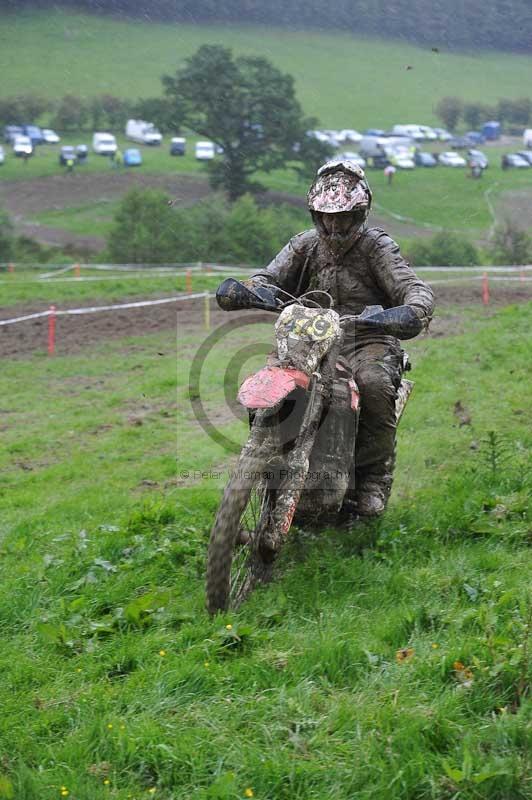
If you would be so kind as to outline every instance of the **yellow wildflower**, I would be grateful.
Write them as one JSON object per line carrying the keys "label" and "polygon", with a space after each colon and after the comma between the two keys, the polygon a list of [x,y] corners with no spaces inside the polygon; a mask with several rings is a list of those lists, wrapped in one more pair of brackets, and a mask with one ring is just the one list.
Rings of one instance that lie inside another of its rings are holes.
{"label": "yellow wildflower", "polygon": [[397,663],[402,663],[412,658],[414,654],[414,648],[402,648],[396,652],[396,659]]}
{"label": "yellow wildflower", "polygon": [[228,624],[225,626],[227,630],[232,630],[233,627],[232,624]]}
{"label": "yellow wildflower", "polygon": [[113,729],[113,724],[108,722],[107,727],[109,730]]}
{"label": "yellow wildflower", "polygon": [[163,649],[162,648],[159,652],[159,656],[163,657],[166,656],[166,651]]}
{"label": "yellow wildflower", "polygon": [[437,649],[439,648],[439,644],[437,643],[432,643],[431,645],[432,649]]}
{"label": "yellow wildflower", "polygon": [[252,788],[251,787],[247,787],[249,788],[246,788],[244,793],[245,797],[250,798],[254,797],[254,793]]}

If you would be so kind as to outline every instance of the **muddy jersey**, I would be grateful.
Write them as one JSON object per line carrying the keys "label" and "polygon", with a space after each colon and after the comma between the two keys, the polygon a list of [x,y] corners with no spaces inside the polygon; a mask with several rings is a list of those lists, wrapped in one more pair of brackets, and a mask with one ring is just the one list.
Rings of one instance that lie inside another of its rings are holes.
{"label": "muddy jersey", "polygon": [[[385,309],[401,305],[411,305],[420,318],[428,323],[433,313],[434,303],[433,293],[430,287],[416,276],[414,271],[401,255],[398,244],[378,227],[364,227],[354,243],[342,254],[335,254],[329,247],[326,239],[315,229],[308,230],[293,237],[266,269],[255,274],[251,280],[263,283],[269,282],[297,296],[312,289],[327,291],[333,297],[335,310],[341,315],[361,313],[366,306],[382,305]],[[372,335],[371,338],[391,338]]]}

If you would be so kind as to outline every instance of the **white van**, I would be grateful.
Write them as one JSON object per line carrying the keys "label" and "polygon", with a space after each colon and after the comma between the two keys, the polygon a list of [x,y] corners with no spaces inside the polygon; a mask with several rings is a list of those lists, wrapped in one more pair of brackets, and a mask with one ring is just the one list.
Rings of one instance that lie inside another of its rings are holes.
{"label": "white van", "polygon": [[[425,139],[426,137],[425,131],[422,129],[427,127],[414,124],[395,124],[392,129],[392,134],[399,136],[408,137],[420,141]],[[429,138],[437,138],[435,136]]]}
{"label": "white van", "polygon": [[160,145],[162,141],[162,135],[156,127],[152,123],[140,120],[131,119],[127,121],[125,132],[127,138],[138,143],[150,145]]}
{"label": "white van", "polygon": [[215,146],[213,142],[207,141],[197,141],[195,148],[195,154],[196,160],[206,161],[214,159],[215,155]]}
{"label": "white van", "polygon": [[98,154],[108,156],[116,154],[117,150],[117,143],[115,138],[112,134],[104,132],[96,132],[93,136],[92,147],[93,151]]}
{"label": "white van", "polygon": [[523,140],[524,146],[528,148],[532,148],[532,129],[525,129],[523,135]]}

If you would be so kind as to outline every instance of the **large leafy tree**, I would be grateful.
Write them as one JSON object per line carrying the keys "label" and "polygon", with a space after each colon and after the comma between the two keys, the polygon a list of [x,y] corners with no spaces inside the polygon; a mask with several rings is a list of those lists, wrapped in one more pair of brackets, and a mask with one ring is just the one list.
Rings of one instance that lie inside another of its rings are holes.
{"label": "large leafy tree", "polygon": [[175,77],[166,76],[162,79],[167,97],[182,114],[185,124],[200,135],[214,142],[224,150],[222,156],[209,164],[211,183],[214,188],[223,188],[232,201],[248,191],[255,191],[263,188],[251,178],[258,172],[268,172],[298,158],[294,148],[304,135],[304,130],[314,122],[303,118],[301,108],[295,96],[293,77],[282,73],[265,58],[240,56],[235,58],[230,49],[220,46],[204,45],[186,61]]}

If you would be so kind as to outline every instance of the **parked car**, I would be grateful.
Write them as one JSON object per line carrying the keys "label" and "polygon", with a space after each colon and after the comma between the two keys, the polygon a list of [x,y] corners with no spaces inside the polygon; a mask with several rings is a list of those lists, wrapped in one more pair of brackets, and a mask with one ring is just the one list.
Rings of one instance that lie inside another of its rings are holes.
{"label": "parked car", "polygon": [[523,151],[518,151],[517,154],[518,155],[524,159],[532,166],[532,150],[525,150]]}
{"label": "parked car", "polygon": [[153,123],[142,120],[129,119],[126,125],[125,134],[128,139],[143,144],[155,146],[160,145],[162,141],[162,135]]}
{"label": "parked car", "polygon": [[215,155],[215,146],[213,142],[207,141],[197,141],[195,148],[195,156],[196,160],[205,161],[214,159]]}
{"label": "parked car", "polygon": [[388,152],[388,158],[390,163],[398,169],[415,169],[415,163],[413,155],[407,148],[399,147],[401,148],[394,149]]}
{"label": "parked car", "polygon": [[424,125],[420,125],[419,128],[424,135],[425,140],[429,141],[433,141],[438,139],[438,135],[432,127]]}
{"label": "parked car", "polygon": [[514,154],[504,154],[501,159],[501,165],[502,169],[515,168],[530,168],[531,165],[528,160],[527,160],[520,155],[516,153]]}
{"label": "parked car", "polygon": [[478,166],[483,170],[488,168],[489,162],[487,157],[482,151],[474,149],[469,149],[467,152],[467,159],[469,166]]}
{"label": "parked car", "polygon": [[328,135],[324,132],[320,130],[310,130],[306,131],[306,135],[317,140],[321,142],[327,142],[328,144],[329,139]]}
{"label": "parked car", "polygon": [[0,148],[0,165],[4,164],[5,160],[5,156],[3,147],[1,145]]}
{"label": "parked car", "polygon": [[414,156],[414,161],[416,166],[427,167],[433,167],[437,166],[438,162],[436,157],[432,154],[427,152],[416,152]]}
{"label": "parked car", "polygon": [[440,154],[438,160],[439,164],[450,167],[466,167],[466,162],[464,158],[458,154],[452,151],[448,151]]}
{"label": "parked car", "polygon": [[97,132],[93,134],[92,148],[95,153],[106,156],[116,155],[117,150],[117,143],[115,138],[112,134],[105,132]]}
{"label": "parked car", "polygon": [[523,133],[523,142],[524,146],[528,148],[532,148],[532,129],[525,129]]}
{"label": "parked car", "polygon": [[435,128],[433,129],[437,136],[438,140],[443,141],[447,141],[452,140],[453,136],[450,132],[445,129],[441,128]]}
{"label": "parked car", "polygon": [[378,137],[387,136],[386,131],[385,131],[381,129],[375,129],[371,128],[364,131],[363,132],[363,136],[374,136]]}
{"label": "parked car", "polygon": [[359,153],[352,151],[347,151],[335,155],[335,160],[350,161],[356,164],[364,169],[366,166],[366,161]]}
{"label": "parked car", "polygon": [[362,139],[362,134],[353,129],[343,129],[336,134],[337,141],[343,144],[350,142],[354,144],[358,144]]}
{"label": "parked car", "polygon": [[470,140],[465,136],[455,136],[447,142],[448,146],[454,149],[468,149],[472,144]]}
{"label": "parked car", "polygon": [[170,155],[175,156],[184,156],[186,153],[186,139],[183,137],[172,137],[170,143]]}
{"label": "parked car", "polygon": [[22,127],[13,125],[6,125],[4,128],[4,141],[9,144],[13,144],[15,138],[24,135]]}
{"label": "parked car", "polygon": [[86,162],[88,155],[89,150],[87,144],[80,144],[75,146],[75,152],[78,163],[82,164]]}
{"label": "parked car", "polygon": [[[427,138],[426,133],[428,129],[427,126],[423,126],[415,124],[395,124],[392,129],[392,135],[405,136],[417,141],[421,141]],[[436,138],[435,134],[432,138]]]}
{"label": "parked car", "polygon": [[129,167],[138,166],[142,165],[142,157],[140,151],[136,148],[129,148],[124,151],[123,162],[124,166]]}
{"label": "parked car", "polygon": [[13,143],[13,151],[15,156],[25,158],[33,154],[33,147],[32,142],[29,136],[23,135],[16,137]]}
{"label": "parked car", "polygon": [[41,128],[35,125],[29,124],[23,126],[23,133],[30,138],[33,146],[43,144],[44,140]]}
{"label": "parked car", "polygon": [[51,129],[42,129],[42,135],[44,143],[51,144],[56,144],[60,142],[60,138],[56,132]]}
{"label": "parked car", "polygon": [[465,136],[471,144],[485,144],[486,138],[482,132],[478,131],[470,131],[465,134]]}
{"label": "parked car", "polygon": [[75,147],[70,145],[66,145],[61,147],[59,155],[59,163],[61,166],[65,166],[69,160],[77,161],[77,156]]}

